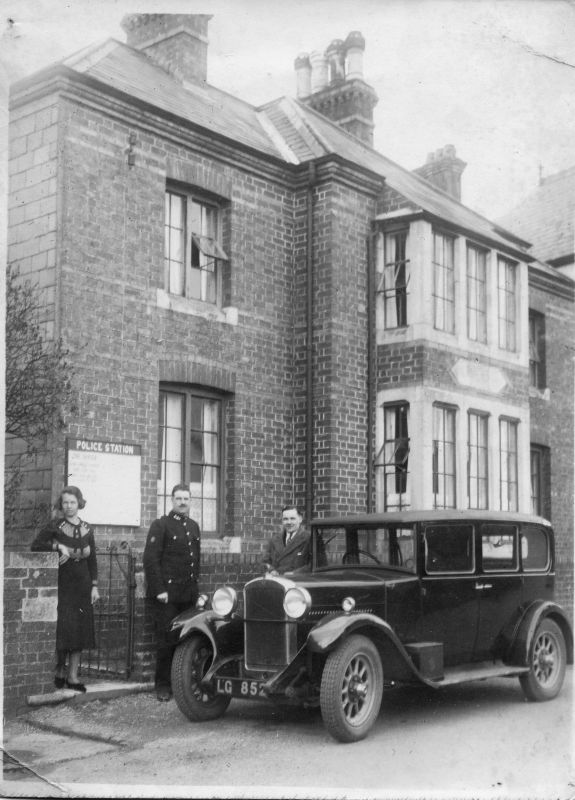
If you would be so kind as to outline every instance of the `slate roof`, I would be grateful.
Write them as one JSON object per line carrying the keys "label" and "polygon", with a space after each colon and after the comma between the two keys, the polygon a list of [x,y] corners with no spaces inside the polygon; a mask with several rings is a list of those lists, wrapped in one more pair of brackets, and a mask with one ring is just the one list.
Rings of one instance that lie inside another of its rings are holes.
{"label": "slate roof", "polygon": [[538,188],[513,210],[501,219],[501,224],[513,231],[519,236],[528,238],[532,243],[532,251],[540,260],[552,262],[556,259],[565,259],[571,257],[571,261],[575,260],[575,166],[543,179]]}
{"label": "slate roof", "polygon": [[285,163],[300,164],[329,155],[335,155],[381,177],[418,209],[464,230],[485,238],[497,246],[514,250],[527,260],[532,258],[524,249],[528,243],[468,208],[421,177],[393,162],[298,100],[284,97],[257,108],[208,84],[204,87],[189,83],[181,83],[139,51],[110,38],[105,42],[88,48],[64,60],[62,64],[66,69],[89,76],[101,83],[158,109]]}

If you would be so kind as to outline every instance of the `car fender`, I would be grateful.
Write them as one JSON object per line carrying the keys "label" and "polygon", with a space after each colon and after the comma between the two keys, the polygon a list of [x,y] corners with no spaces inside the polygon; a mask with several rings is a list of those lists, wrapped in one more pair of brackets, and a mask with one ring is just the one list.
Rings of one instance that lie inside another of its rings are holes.
{"label": "car fender", "polygon": [[218,661],[232,655],[243,651],[243,621],[235,616],[223,617],[211,610],[205,611],[190,610],[179,615],[172,621],[171,630],[173,634],[178,636],[177,644],[180,644],[195,634],[200,634],[207,638],[212,646],[214,654]]}
{"label": "car fender", "polygon": [[331,615],[320,622],[308,633],[307,646],[310,651],[320,654],[326,654],[333,650],[346,638],[353,633],[362,633],[372,640],[377,646],[384,665],[384,671],[391,678],[395,680],[403,680],[415,678],[429,686],[436,687],[437,682],[427,678],[420,673],[399,638],[389,624],[375,615],[366,612],[364,613]]}
{"label": "car fender", "polygon": [[529,666],[529,652],[532,641],[539,623],[545,618],[550,618],[560,627],[565,640],[568,664],[573,664],[573,634],[569,620],[563,609],[557,604],[551,601],[535,601],[526,608],[521,618],[516,626],[514,635],[510,643],[508,654],[505,660],[509,663],[525,666]]}

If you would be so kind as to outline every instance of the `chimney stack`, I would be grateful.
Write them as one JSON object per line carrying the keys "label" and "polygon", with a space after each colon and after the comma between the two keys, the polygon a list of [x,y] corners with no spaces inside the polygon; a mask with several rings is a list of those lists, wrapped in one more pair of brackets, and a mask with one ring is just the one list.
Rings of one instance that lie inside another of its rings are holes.
{"label": "chimney stack", "polygon": [[171,74],[182,83],[189,82],[201,85],[205,84],[207,79],[207,56],[208,40],[207,33],[208,23],[212,16],[207,14],[129,14],[124,17],[121,24],[127,35],[127,44],[144,53],[153,61]]}
{"label": "chimney stack", "polygon": [[373,110],[378,100],[375,90],[365,82],[363,76],[363,53],[365,49],[365,41],[361,33],[354,31],[349,34],[345,40],[337,39],[333,40],[324,53],[316,51],[309,54],[301,54],[295,61],[297,80],[297,97],[308,105],[369,145],[373,146]]}
{"label": "chimney stack", "polygon": [[433,152],[429,153],[425,164],[413,171],[460,202],[461,199],[461,176],[467,164],[456,156],[456,151],[454,145],[448,145]]}

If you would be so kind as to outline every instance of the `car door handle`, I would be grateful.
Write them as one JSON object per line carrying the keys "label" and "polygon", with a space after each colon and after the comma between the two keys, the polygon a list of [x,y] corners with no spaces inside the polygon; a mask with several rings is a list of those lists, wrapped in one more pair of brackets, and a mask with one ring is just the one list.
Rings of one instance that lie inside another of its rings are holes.
{"label": "car door handle", "polygon": [[476,590],[484,590],[493,588],[493,585],[489,583],[476,583],[476,587],[475,585]]}

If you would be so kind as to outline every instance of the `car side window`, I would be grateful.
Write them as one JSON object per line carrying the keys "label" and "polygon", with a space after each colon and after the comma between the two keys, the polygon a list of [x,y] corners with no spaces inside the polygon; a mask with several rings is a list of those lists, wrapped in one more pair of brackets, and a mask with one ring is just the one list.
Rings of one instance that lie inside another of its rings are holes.
{"label": "car side window", "polygon": [[517,526],[496,523],[482,525],[481,536],[482,568],[484,572],[513,571],[518,570],[517,535]]}
{"label": "car side window", "polygon": [[473,525],[441,525],[427,527],[424,534],[425,548],[425,566],[427,574],[444,573],[470,573],[474,571],[474,548]]}
{"label": "car side window", "polygon": [[533,571],[542,571],[548,568],[550,561],[550,553],[549,538],[546,530],[544,528],[528,525],[521,530],[521,558],[524,571],[528,572]]}

